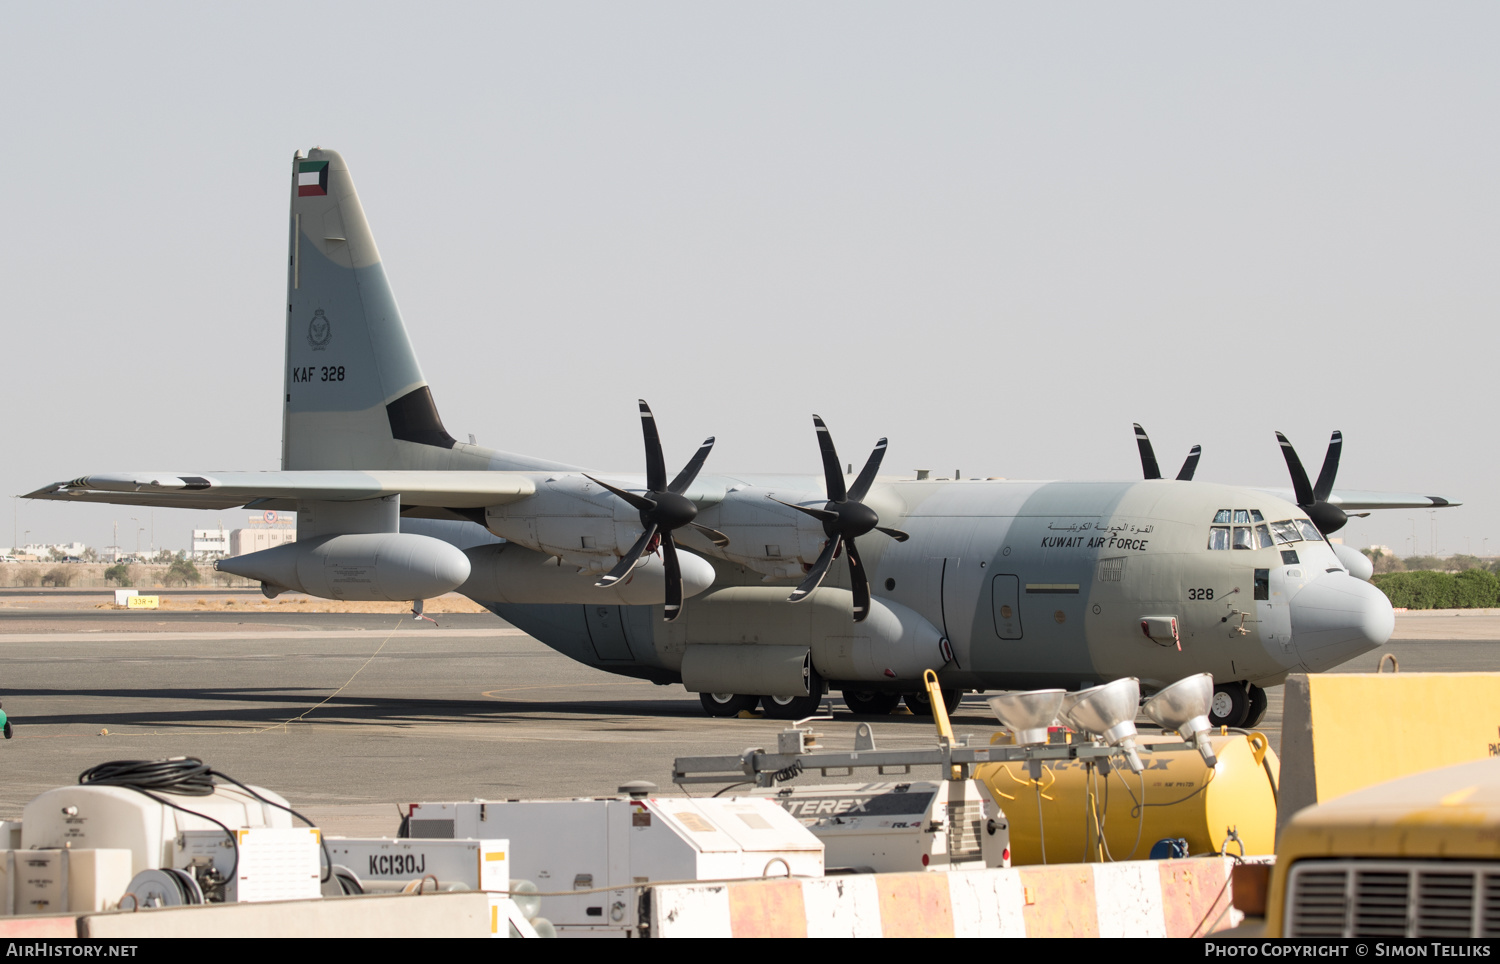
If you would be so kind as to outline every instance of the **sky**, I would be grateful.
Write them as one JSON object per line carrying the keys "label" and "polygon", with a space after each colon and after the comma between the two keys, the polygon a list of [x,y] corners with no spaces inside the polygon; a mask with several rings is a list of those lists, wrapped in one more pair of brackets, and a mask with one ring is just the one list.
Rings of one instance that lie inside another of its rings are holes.
{"label": "sky", "polygon": [[[965,3],[77,4],[1,8],[0,301],[6,339],[3,491],[13,495],[96,471],[279,468],[288,162],[294,150],[330,146],[347,158],[425,374],[450,433],[485,445],[621,473],[642,470],[636,397],[652,403],[670,463],[683,463],[707,434],[719,438],[706,472],[820,471],[810,414],[822,414],[848,463],[888,435],[887,471],[1021,478],[1129,479],[1139,474],[1131,422],[1145,424],[1166,467],[1202,443],[1199,480],[1288,487],[1274,432],[1286,432],[1314,477],[1332,429],[1345,433],[1340,486],[1439,495],[1466,504],[1435,513],[1394,510],[1349,523],[1345,542],[1441,552],[1500,552],[1488,419],[1495,368],[1500,8],[1482,3],[1048,4]],[[240,526],[248,516],[12,500],[18,541],[109,543],[185,548],[191,527]]]}

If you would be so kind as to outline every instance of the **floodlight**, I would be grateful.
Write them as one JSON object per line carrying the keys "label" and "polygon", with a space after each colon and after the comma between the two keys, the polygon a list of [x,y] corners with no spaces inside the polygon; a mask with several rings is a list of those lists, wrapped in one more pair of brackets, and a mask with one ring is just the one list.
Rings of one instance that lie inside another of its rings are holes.
{"label": "floodlight", "polygon": [[1164,688],[1147,701],[1142,709],[1146,716],[1166,730],[1175,730],[1184,741],[1195,745],[1210,768],[1216,764],[1216,757],[1208,740],[1213,728],[1208,718],[1214,691],[1214,682],[1211,674],[1203,673],[1182,679]]}
{"label": "floodlight", "polygon": [[1077,729],[1098,735],[1109,745],[1123,748],[1131,771],[1138,773],[1144,769],[1135,749],[1136,728],[1134,722],[1139,706],[1139,680],[1132,677],[1115,680],[1110,683],[1073,693],[1064,698],[1061,717]]}
{"label": "floodlight", "polygon": [[1026,745],[1047,743],[1048,728],[1056,719],[1066,693],[1063,689],[1043,689],[1039,690],[1006,693],[987,699],[988,704],[999,721],[1011,731],[1017,744]]}

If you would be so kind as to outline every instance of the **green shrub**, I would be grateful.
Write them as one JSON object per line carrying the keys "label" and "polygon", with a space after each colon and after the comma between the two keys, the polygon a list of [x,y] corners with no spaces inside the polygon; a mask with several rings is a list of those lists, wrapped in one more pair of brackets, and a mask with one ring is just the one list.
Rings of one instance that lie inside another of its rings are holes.
{"label": "green shrub", "polygon": [[1419,570],[1376,576],[1373,581],[1389,598],[1393,607],[1420,610],[1440,608],[1453,608],[1453,601],[1457,591],[1454,577],[1445,573],[1429,570]]}
{"label": "green shrub", "polygon": [[1455,605],[1460,608],[1491,608],[1500,603],[1500,579],[1495,573],[1479,568],[1470,568],[1455,576],[1456,592]]}
{"label": "green shrub", "polygon": [[123,563],[119,563],[107,568],[104,573],[104,579],[108,582],[112,582],[121,587],[130,587],[132,583],[129,566]]}
{"label": "green shrub", "polygon": [[1488,608],[1500,605],[1500,577],[1486,569],[1472,568],[1456,575],[1430,570],[1420,570],[1378,575],[1371,581],[1387,595],[1393,607],[1417,610],[1461,608]]}

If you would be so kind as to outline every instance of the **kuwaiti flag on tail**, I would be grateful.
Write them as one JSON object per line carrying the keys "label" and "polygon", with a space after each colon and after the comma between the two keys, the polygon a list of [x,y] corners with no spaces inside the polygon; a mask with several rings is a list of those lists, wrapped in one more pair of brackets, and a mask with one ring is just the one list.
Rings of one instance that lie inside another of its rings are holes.
{"label": "kuwaiti flag on tail", "polygon": [[298,166],[297,183],[299,197],[327,195],[329,160],[320,161],[301,161]]}

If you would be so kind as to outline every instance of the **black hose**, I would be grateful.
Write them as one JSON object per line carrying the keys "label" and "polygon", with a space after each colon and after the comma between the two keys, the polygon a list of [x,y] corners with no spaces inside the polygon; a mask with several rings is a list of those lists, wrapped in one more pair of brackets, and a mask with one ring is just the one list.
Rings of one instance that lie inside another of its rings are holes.
{"label": "black hose", "polygon": [[186,796],[209,796],[215,792],[211,769],[196,758],[182,757],[156,761],[123,760],[107,762],[88,769],[78,776],[79,785],[117,786],[134,790],[160,804],[197,817],[220,827],[229,839],[234,850],[234,859],[228,878],[233,880],[237,871],[239,855],[237,836],[231,829],[217,819],[179,805],[157,795],[153,791]]}
{"label": "black hose", "polygon": [[[234,849],[234,861],[229,877],[233,879],[238,866],[238,842],[236,834],[220,821],[157,796],[157,792],[186,796],[210,796],[216,792],[215,777],[222,778],[261,802],[285,811],[311,827],[315,826],[310,820],[288,806],[269,799],[229,775],[215,770],[193,756],[153,761],[127,760],[107,762],[90,768],[79,775],[79,785],[118,786],[136,791],[161,804],[210,822],[224,830]],[[327,882],[332,876],[332,861],[322,834],[318,836],[327,873],[321,877],[321,882]]]}
{"label": "black hose", "polygon": [[215,792],[211,768],[197,758],[181,757],[155,761],[125,760],[102,763],[79,774],[78,784],[121,786],[138,790],[151,790],[188,796],[208,796]]}

